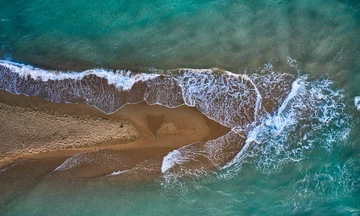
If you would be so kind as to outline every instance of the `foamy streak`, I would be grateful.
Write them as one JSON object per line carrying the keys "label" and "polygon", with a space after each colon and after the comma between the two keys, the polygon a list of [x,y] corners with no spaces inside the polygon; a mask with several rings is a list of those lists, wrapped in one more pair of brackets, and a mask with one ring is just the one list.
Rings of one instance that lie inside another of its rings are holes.
{"label": "foamy streak", "polygon": [[289,94],[292,87],[292,82],[291,82],[294,78],[292,75],[284,73],[278,73],[274,72],[271,64],[266,64],[264,69],[263,69],[257,74],[251,74],[249,78],[253,81],[254,84],[257,88],[261,95],[262,99],[262,110],[259,110],[270,114],[275,113],[285,98]]}
{"label": "foamy streak", "polygon": [[183,163],[185,160],[186,159],[182,157],[182,154],[179,148],[168,153],[164,158],[162,163],[161,172],[164,173],[176,164]]}
{"label": "foamy streak", "polygon": [[99,151],[89,152],[79,153],[67,159],[60,165],[53,170],[56,171],[63,171],[67,170],[86,164],[102,164],[111,169],[116,167],[124,163],[124,158],[120,157],[117,155],[108,150],[97,150]]}
{"label": "foamy streak", "polygon": [[169,153],[164,157],[161,170],[166,183],[172,182],[176,182],[180,179],[185,178],[196,178],[205,175],[210,170],[215,170],[220,167],[233,158],[242,148],[245,140],[242,136],[231,130],[229,133],[216,139],[205,142],[199,142],[188,145]]}
{"label": "foamy streak", "polygon": [[54,171],[56,171],[67,170],[77,166],[82,162],[84,161],[88,161],[90,160],[87,156],[86,158],[86,153],[79,153],[70,158],[66,159],[63,163],[54,169]]}
{"label": "foamy streak", "polygon": [[360,111],[360,96],[358,96],[354,98],[354,103],[357,110]]}
{"label": "foamy streak", "polygon": [[[265,173],[273,172],[280,168],[285,164],[302,160],[304,156],[304,152],[312,149],[316,144],[318,148],[323,148],[327,150],[331,149],[333,145],[345,140],[348,132],[348,126],[345,122],[346,116],[343,112],[345,105],[341,102],[343,96],[339,90],[331,90],[332,81],[324,80],[309,82],[305,76],[296,80],[292,85],[291,91],[281,105],[277,112],[264,118],[261,123],[252,129],[248,134],[245,145],[235,158],[228,163],[224,168],[230,173],[232,173],[241,167],[241,163],[246,159],[255,165],[256,168]],[[338,129],[328,131],[329,124]]]}
{"label": "foamy streak", "polygon": [[129,170],[120,170],[118,171],[112,172],[112,173],[107,176],[111,176],[123,174],[129,172]]}
{"label": "foamy streak", "polygon": [[8,170],[8,167],[4,167],[6,168],[0,169],[0,174]]}
{"label": "foamy streak", "polygon": [[257,136],[262,132],[263,128],[264,127],[272,125],[276,130],[275,134],[279,134],[283,129],[285,126],[289,126],[290,125],[289,120],[293,120],[291,118],[285,117],[282,115],[285,109],[289,106],[289,102],[297,95],[299,91],[303,90],[304,86],[302,84],[301,79],[298,79],[293,82],[291,91],[290,92],[284,101],[275,115],[266,119],[259,125],[254,128],[249,132],[244,146],[238,154],[228,163],[223,167],[223,169],[227,168],[235,164],[240,162],[243,158],[246,151],[252,143],[256,143],[260,144],[260,141],[257,140]]}
{"label": "foamy streak", "polygon": [[291,91],[289,95],[287,97],[283,103],[280,107],[277,113],[277,115],[281,115],[282,113],[288,105],[291,100],[296,96],[301,88],[303,88],[303,85],[301,85],[301,79],[298,79],[294,82],[293,82]]}
{"label": "foamy streak", "polygon": [[27,65],[6,61],[0,60],[0,65],[10,70],[14,73],[17,73],[18,75],[27,79],[30,78],[36,80],[40,80],[44,82],[51,80],[64,80],[69,79],[76,80],[80,80],[90,75],[95,75],[100,78],[105,78],[109,85],[113,85],[124,90],[128,90],[132,87],[135,82],[144,81],[155,78],[159,75],[155,74],[140,74],[134,75],[131,71],[127,70],[122,70],[110,71],[102,69],[93,69],[84,71],[80,73],[71,71],[65,72],[52,71],[44,70]]}
{"label": "foamy streak", "polygon": [[231,128],[236,127],[241,127],[246,131],[252,122],[254,122],[260,107],[261,97],[256,87],[247,76],[234,74],[227,72],[223,72],[217,73],[212,70],[182,69],[179,71],[181,75],[176,77],[182,89],[182,93],[184,101],[187,106],[197,107],[200,112],[223,125]]}

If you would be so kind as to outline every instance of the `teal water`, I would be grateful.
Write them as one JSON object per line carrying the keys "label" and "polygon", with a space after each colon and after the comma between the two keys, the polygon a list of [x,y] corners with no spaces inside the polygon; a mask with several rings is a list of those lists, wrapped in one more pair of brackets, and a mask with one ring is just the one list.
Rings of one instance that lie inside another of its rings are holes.
{"label": "teal water", "polygon": [[[32,188],[0,208],[1,215],[234,215],[360,215],[360,112],[355,109],[354,97],[360,94],[360,3],[356,1],[317,0],[239,1],[109,1],[56,1],[52,0],[26,1],[12,1],[0,0],[0,58],[51,69],[78,70],[93,68],[124,68],[142,71],[152,68],[166,69],[182,67],[193,68],[205,68],[218,67],[237,73],[255,74],[268,63],[272,64],[277,72],[295,74],[289,68],[288,57],[296,60],[296,67],[302,75],[308,75],[306,88],[313,93],[304,103],[293,103],[291,108],[306,109],[314,105],[313,114],[294,112],[288,107],[286,115],[277,117],[287,125],[275,133],[270,125],[277,125],[277,118],[267,118],[271,121],[253,129],[256,143],[252,145],[231,165],[193,179],[174,180],[167,178],[148,183],[121,183],[98,180],[90,180],[86,182],[75,182],[51,183],[45,178]],[[335,82],[328,86],[323,83],[327,79]]]}

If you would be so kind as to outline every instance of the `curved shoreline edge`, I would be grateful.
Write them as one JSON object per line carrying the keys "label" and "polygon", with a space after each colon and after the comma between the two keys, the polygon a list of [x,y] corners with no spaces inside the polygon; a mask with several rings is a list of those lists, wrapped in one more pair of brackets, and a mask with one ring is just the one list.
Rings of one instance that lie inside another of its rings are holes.
{"label": "curved shoreline edge", "polygon": [[[139,73],[124,70],[116,71],[100,69],[88,70],[82,73],[54,71],[47,71],[16,63],[0,61],[0,89],[17,94],[22,94],[32,97],[39,97],[54,103],[72,105],[86,104],[95,108],[110,116],[122,111],[128,107],[134,107],[146,104],[147,107],[158,107],[163,110],[154,115],[149,113],[137,119],[132,119],[139,114],[135,112],[127,116],[130,120],[147,126],[151,138],[158,138],[157,130],[178,131],[178,125],[170,124],[160,124],[164,120],[164,109],[173,111],[177,109],[192,109],[221,125],[229,129],[219,136],[206,136],[210,139],[197,139],[176,146],[173,150],[163,157],[161,164],[161,173],[165,180],[173,181],[188,176],[196,177],[206,175],[207,170],[215,170],[229,168],[241,162],[245,152],[252,144],[261,143],[269,137],[278,135],[287,136],[288,128],[296,125],[299,121],[306,125],[306,121],[311,118],[319,122],[319,128],[342,112],[344,105],[340,102],[342,95],[340,91],[332,88],[332,80],[307,80],[307,76],[300,73],[296,76],[275,71],[271,64],[267,64],[257,73],[246,75],[234,74],[230,72],[216,69],[179,69],[164,71],[155,71],[155,74]],[[74,155],[67,163],[70,167],[61,167],[66,170],[72,168],[74,163],[78,166],[89,161],[86,155]],[[183,123],[189,127],[197,124],[195,119],[179,117],[175,122],[187,120]],[[293,60],[289,59],[288,64],[294,68]],[[185,139],[192,130],[183,133]],[[168,140],[175,143],[176,138]],[[124,173],[120,170],[114,170],[118,173]],[[153,125],[148,123],[154,121]]]}
{"label": "curved shoreline edge", "polygon": [[[80,149],[95,150],[101,148],[112,147],[125,148],[135,148],[151,146],[146,144],[146,140],[152,142],[154,146],[165,146],[159,140],[167,136],[184,136],[186,133],[188,137],[183,141],[173,145],[169,142],[169,146],[181,146],[189,143],[183,143],[188,142],[204,141],[220,134],[225,133],[228,129],[203,116],[193,108],[181,107],[174,109],[169,109],[162,107],[156,105],[152,106],[142,103],[135,105],[128,105],[115,113],[110,115],[105,114],[92,107],[85,104],[59,104],[47,101],[38,97],[30,97],[22,95],[15,95],[4,91],[0,91],[0,104],[2,124],[2,129],[1,133],[3,142],[0,155],[2,159],[43,152],[62,150],[67,150],[76,152]],[[150,129],[154,121],[147,122],[146,116],[165,116],[160,125],[156,130],[158,132],[156,141]],[[192,127],[186,125],[185,121],[192,123]],[[144,144],[139,144],[140,140]]]}

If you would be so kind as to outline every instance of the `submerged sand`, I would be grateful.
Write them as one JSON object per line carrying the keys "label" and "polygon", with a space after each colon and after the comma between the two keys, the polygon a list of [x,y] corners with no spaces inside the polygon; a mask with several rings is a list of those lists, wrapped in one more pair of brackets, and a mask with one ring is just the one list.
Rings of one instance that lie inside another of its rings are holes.
{"label": "submerged sand", "polygon": [[[195,142],[211,140],[226,134],[229,129],[207,118],[195,108],[183,106],[171,109],[157,105],[149,105],[144,102],[139,104],[126,106],[111,115],[107,115],[93,107],[85,104],[59,104],[46,101],[42,98],[11,94],[0,90],[0,192],[0,203],[9,202],[23,191],[37,184],[45,175],[48,179],[65,179],[82,180],[107,176],[106,180],[128,180],[132,181],[148,179],[152,176],[159,176],[163,157],[170,151]],[[126,175],[119,175],[111,176],[111,173],[122,170],[132,170]],[[75,167],[70,167],[78,159],[83,161]]]}
{"label": "submerged sand", "polygon": [[209,119],[194,108],[183,106],[171,109],[156,105],[149,105],[144,102],[136,105],[128,105],[110,115],[106,115],[95,108],[84,104],[59,104],[46,101],[42,98],[11,94],[0,90],[0,165],[4,166],[10,162],[21,158],[70,156],[80,152],[99,150],[104,148],[117,150],[126,149],[160,147],[175,149],[188,144],[199,141],[206,141],[221,136],[230,130]]}

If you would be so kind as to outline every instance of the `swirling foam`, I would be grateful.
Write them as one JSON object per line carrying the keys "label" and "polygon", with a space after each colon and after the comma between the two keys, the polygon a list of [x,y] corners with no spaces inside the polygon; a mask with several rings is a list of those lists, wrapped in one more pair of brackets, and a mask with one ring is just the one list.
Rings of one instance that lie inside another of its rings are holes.
{"label": "swirling foam", "polygon": [[345,105],[343,102],[343,96],[341,91],[332,89],[332,82],[329,80],[319,80],[309,81],[306,76],[302,76],[292,83],[292,89],[277,111],[273,115],[269,115],[248,133],[244,148],[224,167],[230,173],[239,169],[244,160],[254,164],[259,171],[265,173],[271,173],[280,170],[285,164],[297,162],[301,161],[304,157],[304,153],[315,147],[328,151],[340,141],[346,140],[350,127],[346,123],[344,113]]}
{"label": "swirling foam", "polygon": [[357,110],[360,111],[360,96],[358,96],[354,98],[354,104]]}

